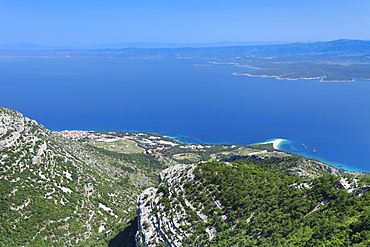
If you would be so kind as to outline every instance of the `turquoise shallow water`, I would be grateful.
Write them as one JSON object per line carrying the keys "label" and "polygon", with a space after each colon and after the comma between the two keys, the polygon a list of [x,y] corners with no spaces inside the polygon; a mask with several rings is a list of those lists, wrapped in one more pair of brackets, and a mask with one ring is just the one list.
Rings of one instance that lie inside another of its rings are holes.
{"label": "turquoise shallow water", "polygon": [[326,161],[338,167],[359,171],[370,171],[370,96],[370,81],[358,80],[351,83],[323,83],[318,80],[303,80],[291,81],[233,75],[232,73],[247,70],[233,65],[194,66],[194,64],[207,63],[209,60],[157,60],[145,59],[141,60],[119,59],[70,59],[2,58],[0,62],[0,105],[17,110],[53,130],[75,129],[90,130],[106,130],[147,131],[159,133],[174,137],[186,142],[203,143],[248,144],[264,141],[273,138],[281,138],[291,141],[280,146],[283,150],[297,153]]}
{"label": "turquoise shallow water", "polygon": [[[306,157],[317,159],[322,161],[335,167],[337,167],[345,170],[359,172],[367,171],[367,170],[360,168],[354,167],[337,162],[330,161],[322,157],[320,157],[316,155],[317,151],[316,149],[309,150],[309,148],[305,143],[301,143],[302,146],[300,148],[300,143],[295,143],[289,140],[285,139],[283,139],[283,141],[279,143],[278,147],[276,148],[278,149],[289,152],[296,153],[300,154]],[[263,142],[257,143],[260,144],[267,143],[272,141],[279,140],[280,139],[275,138],[274,139],[270,139]]]}

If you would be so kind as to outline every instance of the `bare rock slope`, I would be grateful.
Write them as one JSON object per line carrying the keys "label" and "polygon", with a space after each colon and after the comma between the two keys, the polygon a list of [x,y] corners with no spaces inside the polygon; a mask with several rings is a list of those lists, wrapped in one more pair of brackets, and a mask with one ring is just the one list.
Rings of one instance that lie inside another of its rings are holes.
{"label": "bare rock slope", "polygon": [[[160,184],[156,187],[146,189],[138,198],[138,231],[136,235],[137,246],[169,246],[174,247],[187,246],[319,246],[330,238],[337,239],[337,244],[346,243],[353,237],[353,243],[359,242],[358,238],[351,235],[365,228],[358,228],[350,229],[352,221],[358,217],[365,219],[361,223],[367,224],[366,218],[361,215],[365,212],[361,205],[367,206],[370,201],[368,180],[350,177],[341,177],[339,171],[332,167],[318,162],[311,162],[302,156],[303,167],[301,162],[293,162],[290,167],[299,166],[302,172],[294,173],[281,171],[282,167],[289,168],[287,164],[280,166],[274,161],[274,168],[279,167],[279,171],[259,165],[248,163],[254,159],[247,159],[219,162],[213,162],[185,165],[178,165],[168,168],[160,173]],[[326,223],[330,219],[337,230],[321,236]],[[358,212],[354,212],[351,205],[357,205]],[[264,160],[260,156],[259,161]]]}
{"label": "bare rock slope", "polygon": [[124,227],[129,219],[134,215],[136,198],[140,192],[140,188],[152,185],[156,182],[133,164],[125,161],[123,156],[109,155],[91,147],[65,138],[43,127],[36,122],[25,117],[20,113],[10,109],[0,107],[0,186],[1,190],[0,205],[1,224],[0,229],[0,242],[12,246],[30,245],[35,246],[64,246],[81,245],[85,246],[96,245],[106,245],[106,241]]}

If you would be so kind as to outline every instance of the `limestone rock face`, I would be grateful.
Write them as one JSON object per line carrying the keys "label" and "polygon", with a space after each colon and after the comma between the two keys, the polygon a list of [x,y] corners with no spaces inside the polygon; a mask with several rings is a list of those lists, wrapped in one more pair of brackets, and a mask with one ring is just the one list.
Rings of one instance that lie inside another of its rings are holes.
{"label": "limestone rock face", "polygon": [[341,175],[339,171],[335,168],[326,164],[319,162],[315,162],[315,165],[320,168],[320,169],[325,170],[330,174],[337,176],[340,176]]}
{"label": "limestone rock face", "polygon": [[[221,162],[185,165],[176,165],[162,171],[159,176],[159,185],[155,188],[147,188],[137,199],[138,229],[136,236],[136,246],[146,247],[163,246],[177,247],[182,246],[205,246],[209,243],[220,240],[220,235],[225,236],[223,232],[227,229],[238,229],[238,223],[254,225],[254,221],[258,222],[266,218],[268,214],[262,216],[263,212],[259,211],[260,206],[254,204],[261,203],[266,209],[272,211],[278,208],[277,203],[283,204],[284,198],[275,201],[270,205],[264,203],[260,195],[267,194],[275,199],[279,190],[290,191],[290,186],[303,192],[297,192],[297,201],[306,197],[315,186],[321,186],[320,183],[301,183],[285,184],[281,187],[273,183],[267,183],[270,177],[264,177],[268,169],[258,172],[254,170],[249,173],[242,173],[241,177],[245,185],[252,184],[259,184],[253,189],[238,190],[241,188],[251,188],[249,187],[242,187],[243,183],[237,183],[234,189],[234,184],[229,182],[226,189],[220,190],[221,185],[226,179],[217,167],[228,167],[225,169],[233,169],[235,173],[227,173],[233,178],[240,174],[237,168],[243,166],[231,160]],[[309,181],[308,177],[313,177],[311,181],[319,179],[319,174],[340,175],[339,171],[326,164],[309,160],[303,157],[297,165],[295,159],[292,164],[297,166],[287,171],[290,176],[302,176]],[[348,192],[348,197],[361,196],[370,189],[370,185],[361,184],[358,179],[340,177],[332,185],[334,189],[339,190],[343,188]],[[218,198],[226,198],[214,192],[216,191],[227,194],[234,190],[244,198],[237,201],[237,206],[227,205],[227,201]],[[316,213],[332,202],[332,198],[325,198],[312,204],[310,210],[305,209],[305,215]],[[236,211],[248,208],[242,201],[249,200],[246,205],[254,205],[254,209],[236,219],[234,215]],[[202,171],[217,174],[207,181],[202,180],[206,175],[202,175]],[[205,165],[214,164],[213,169],[203,170]],[[257,157],[258,161],[269,160],[265,157]],[[270,176],[272,176],[273,169],[270,169]],[[287,201],[293,193],[286,197]],[[244,165],[254,166],[245,162]],[[311,205],[306,202],[301,205]],[[291,215],[295,213],[292,208]],[[240,244],[231,246],[244,246]],[[265,200],[270,203],[270,199]],[[256,228],[256,232],[261,231]],[[234,219],[234,223],[230,223]]]}
{"label": "limestone rock face", "polygon": [[[195,179],[194,170],[197,166],[196,164],[184,165],[180,164],[166,169],[161,172],[159,176],[160,185],[156,188],[148,188],[140,195],[137,202],[138,208],[138,231],[136,235],[136,240],[137,246],[168,246],[175,247],[182,246],[185,239],[192,235],[191,227],[192,223],[189,216],[194,215],[201,220],[206,223],[211,220],[203,211],[204,209],[198,205],[195,205],[184,196],[187,182],[199,182]],[[213,227],[208,227],[203,230],[207,233],[209,242],[215,235],[216,231]],[[223,209],[223,207],[217,199],[209,196],[213,200],[207,202],[215,208]],[[226,220],[228,216],[221,216]]]}
{"label": "limestone rock face", "polygon": [[159,174],[160,184],[158,188],[147,188],[139,197],[137,203],[138,207],[137,211],[139,224],[138,231],[136,238],[137,246],[157,246],[161,244],[165,244],[165,246],[171,246],[176,247],[182,245],[182,239],[188,236],[184,231],[182,227],[191,224],[186,219],[187,213],[184,207],[188,207],[195,208],[186,199],[182,202],[185,204],[178,203],[175,208],[173,208],[167,204],[169,198],[174,199],[185,190],[182,183],[184,180],[189,181],[194,181],[194,176],[193,172],[196,166],[197,165],[182,165],[180,164],[166,169]]}
{"label": "limestone rock face", "polygon": [[[45,128],[33,120],[26,118],[20,113],[10,109],[0,107],[0,186],[2,195],[0,199],[2,221],[0,229],[0,242],[5,243],[9,246],[73,246],[77,244],[83,246],[90,246],[100,237],[104,238],[103,227],[105,231],[112,231],[116,224],[128,221],[132,216],[126,212],[135,210],[135,201],[139,193],[132,184],[125,186],[130,182],[129,177],[134,181],[135,177],[120,169],[119,165],[121,161],[112,157],[104,155],[91,147],[65,138],[60,135]],[[143,179],[147,185],[151,183],[148,178]]]}

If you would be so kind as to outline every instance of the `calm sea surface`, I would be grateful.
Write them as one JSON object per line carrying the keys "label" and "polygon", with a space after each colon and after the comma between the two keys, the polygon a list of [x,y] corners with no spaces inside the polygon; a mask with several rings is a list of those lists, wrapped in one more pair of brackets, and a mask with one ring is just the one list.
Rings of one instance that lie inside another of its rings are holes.
{"label": "calm sea surface", "polygon": [[195,66],[193,64],[208,63],[208,60],[140,60],[118,59],[59,59],[9,58],[0,60],[0,105],[17,110],[53,130],[77,129],[86,130],[116,130],[156,132],[174,137],[186,142],[203,143],[251,144],[273,138],[283,138],[291,141],[282,146],[283,150],[293,152],[320,159],[341,168],[358,171],[370,171],[370,81],[358,80],[351,83],[323,83],[318,80],[302,80],[292,81],[231,75],[235,72],[240,72],[248,69],[231,65]]}

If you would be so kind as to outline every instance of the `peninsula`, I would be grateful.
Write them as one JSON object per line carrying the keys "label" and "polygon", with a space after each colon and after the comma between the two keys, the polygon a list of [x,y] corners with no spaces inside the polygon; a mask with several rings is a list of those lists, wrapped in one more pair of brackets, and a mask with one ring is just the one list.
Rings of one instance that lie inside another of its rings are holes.
{"label": "peninsula", "polygon": [[[326,42],[306,43],[297,43],[273,45],[235,46],[211,47],[163,48],[155,48],[151,49],[145,48],[103,49],[55,49],[51,48],[37,49],[0,49],[0,57],[6,58],[13,57],[63,58],[67,59],[78,58],[118,58],[141,59],[181,59],[198,58],[211,60],[213,64],[221,64],[225,63],[237,65],[234,75],[243,75],[265,77],[274,77],[278,79],[296,80],[299,79],[320,79],[324,82],[345,82],[352,81],[356,79],[370,79],[370,41],[360,40],[349,40],[344,39]],[[258,70],[254,70],[248,69],[244,71],[239,67],[258,68]],[[208,64],[197,64],[194,66],[205,66]]]}

